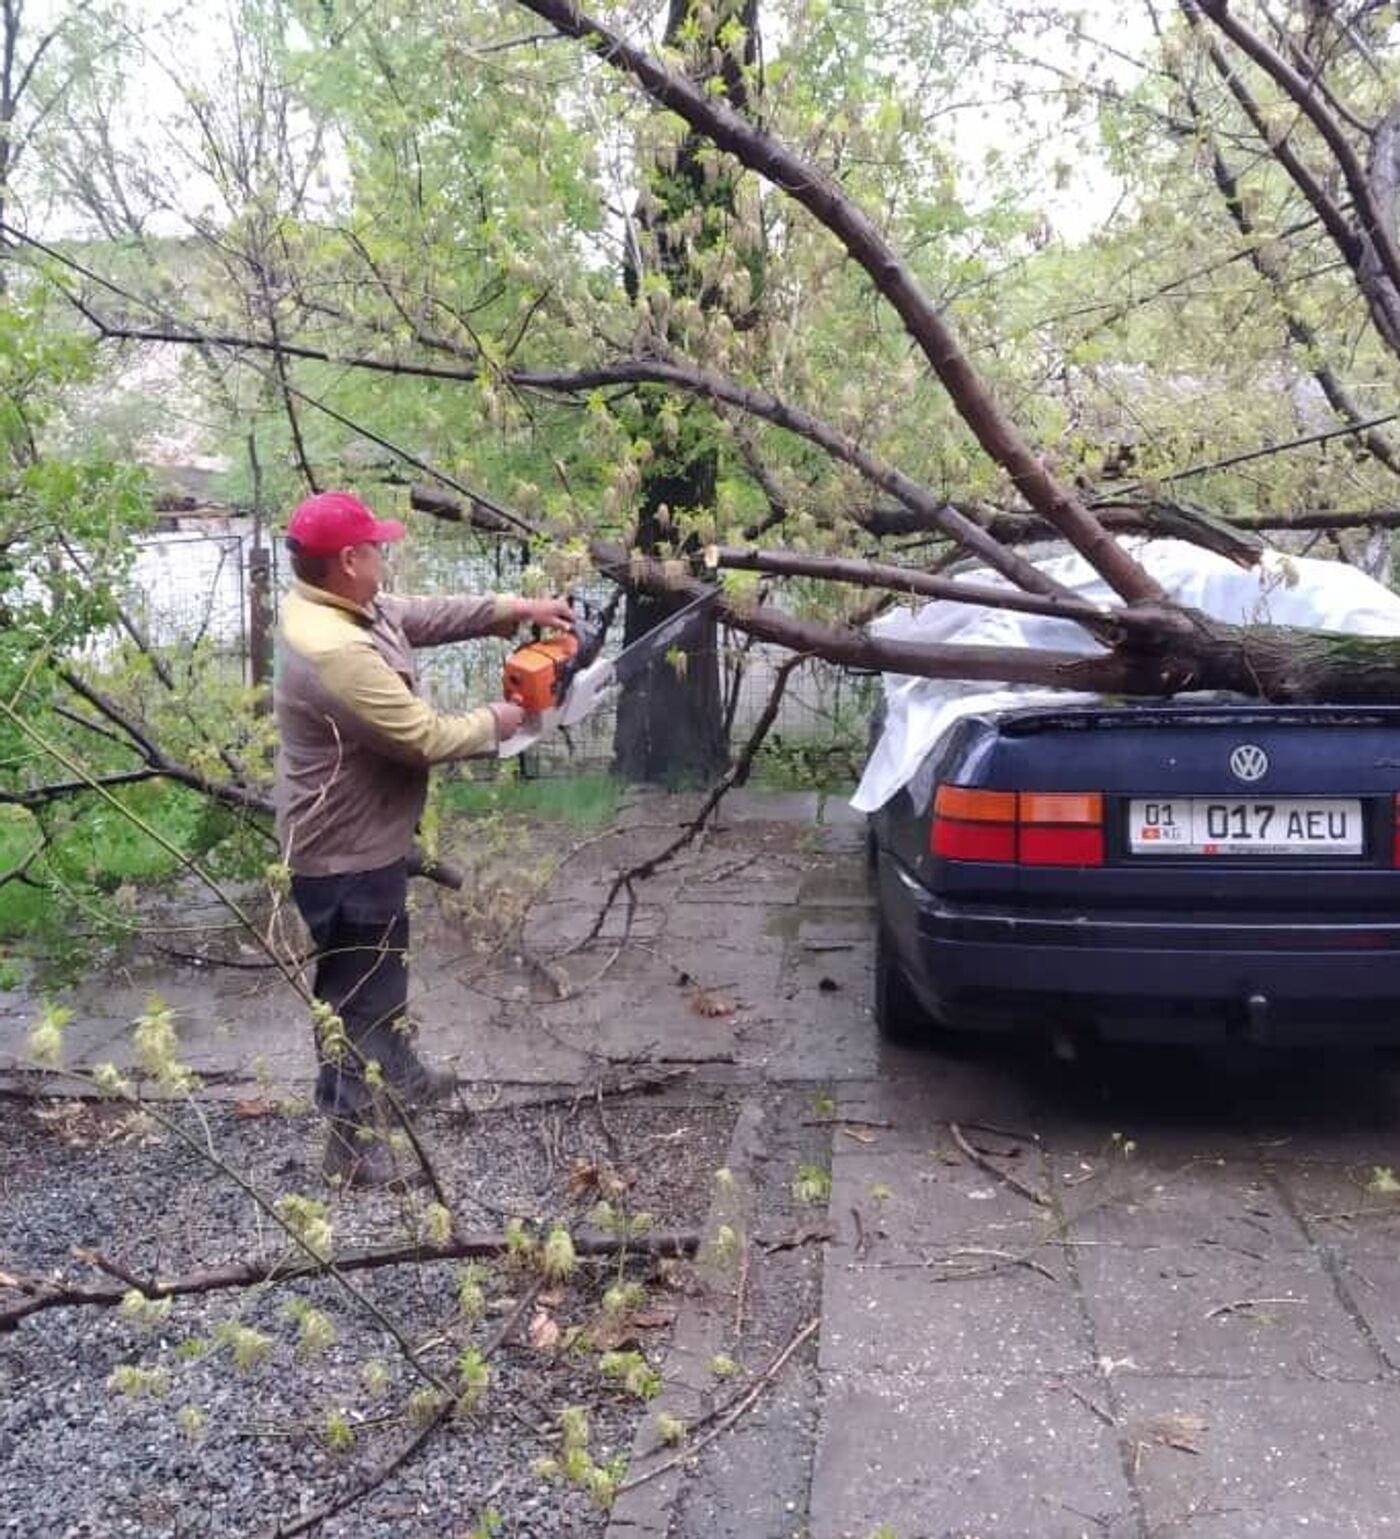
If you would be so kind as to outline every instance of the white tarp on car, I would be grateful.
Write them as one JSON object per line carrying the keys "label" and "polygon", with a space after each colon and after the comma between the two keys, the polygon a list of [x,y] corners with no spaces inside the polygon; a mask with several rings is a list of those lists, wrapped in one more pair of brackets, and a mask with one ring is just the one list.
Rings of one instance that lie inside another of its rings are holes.
{"label": "white tarp on car", "polygon": [[[1268,623],[1372,635],[1400,635],[1400,597],[1357,569],[1337,562],[1268,552],[1254,569],[1245,570],[1224,558],[1183,541],[1128,541],[1133,556],[1174,601],[1232,624]],[[1095,700],[1096,695],[1023,686],[988,691],[982,684],[885,674],[886,719],[883,731],[851,803],[858,810],[872,813],[912,781],[933,744],[963,715],[1044,703],[1054,705]],[[929,643],[1031,648],[1092,654],[1102,650],[1078,624],[939,600],[918,608],[895,610],[871,624],[872,633],[882,638]],[[1038,561],[1041,571],[1080,597],[1111,608],[1120,602],[1104,580],[1078,553]],[[962,573],[969,580],[1009,587],[999,576],[981,571]]]}

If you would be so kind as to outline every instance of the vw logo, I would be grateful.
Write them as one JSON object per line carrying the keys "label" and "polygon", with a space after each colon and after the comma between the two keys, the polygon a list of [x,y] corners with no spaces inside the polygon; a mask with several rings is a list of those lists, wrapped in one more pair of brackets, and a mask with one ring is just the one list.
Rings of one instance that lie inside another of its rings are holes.
{"label": "vw logo", "polygon": [[1231,752],[1229,759],[1230,771],[1240,780],[1246,782],[1256,782],[1266,774],[1269,768],[1269,759],[1264,750],[1256,745],[1246,743],[1238,746]]}

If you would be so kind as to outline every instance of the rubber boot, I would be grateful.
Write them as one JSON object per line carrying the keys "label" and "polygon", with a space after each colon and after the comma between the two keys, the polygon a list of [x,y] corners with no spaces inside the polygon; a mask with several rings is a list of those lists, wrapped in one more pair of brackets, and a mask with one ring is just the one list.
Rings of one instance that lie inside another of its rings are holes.
{"label": "rubber boot", "polygon": [[327,1184],[340,1187],[367,1188],[408,1184],[396,1169],[388,1146],[372,1120],[356,1117],[330,1117],[328,1121],[327,1137],[322,1165],[322,1175]]}
{"label": "rubber boot", "polygon": [[382,1032],[376,1034],[374,1046],[381,1049],[380,1059],[383,1075],[398,1101],[407,1109],[434,1105],[450,1098],[456,1090],[458,1082],[455,1071],[428,1063],[415,1051],[419,1027],[410,1017],[402,1016],[389,1025],[387,1042]]}
{"label": "rubber boot", "polygon": [[454,1071],[445,1067],[428,1064],[409,1049],[399,1076],[394,1082],[395,1091],[406,1107],[425,1107],[438,1104],[450,1098],[457,1090],[458,1078]]}

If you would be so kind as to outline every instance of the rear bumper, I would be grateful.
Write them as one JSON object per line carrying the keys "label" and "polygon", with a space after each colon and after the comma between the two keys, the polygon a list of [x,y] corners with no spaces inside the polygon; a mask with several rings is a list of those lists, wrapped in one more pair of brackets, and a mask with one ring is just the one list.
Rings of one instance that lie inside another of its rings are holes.
{"label": "rear bumper", "polygon": [[1400,924],[1210,920],[1029,915],[952,903],[929,892],[892,863],[881,861],[881,916],[914,991],[928,1010],[950,1027],[1001,1030],[1091,1029],[1107,1037],[1162,1041],[1247,1041],[1297,1045],[1348,1041],[1400,1044]]}

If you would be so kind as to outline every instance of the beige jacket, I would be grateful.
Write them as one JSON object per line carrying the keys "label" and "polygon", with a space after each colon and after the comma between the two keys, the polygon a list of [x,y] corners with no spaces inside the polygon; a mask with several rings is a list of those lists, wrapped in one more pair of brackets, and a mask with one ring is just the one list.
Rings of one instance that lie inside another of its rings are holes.
{"label": "beige jacket", "polygon": [[500,596],[417,599],[381,594],[368,610],[300,581],[284,597],[277,632],[274,706],[280,741],[274,795],[280,846],[294,873],[314,876],[377,869],[408,855],[425,801],[429,766],[493,751],[496,745],[495,718],[485,707],[457,716],[440,715],[419,697],[412,649],[488,634],[509,634],[515,627],[509,599]]}

